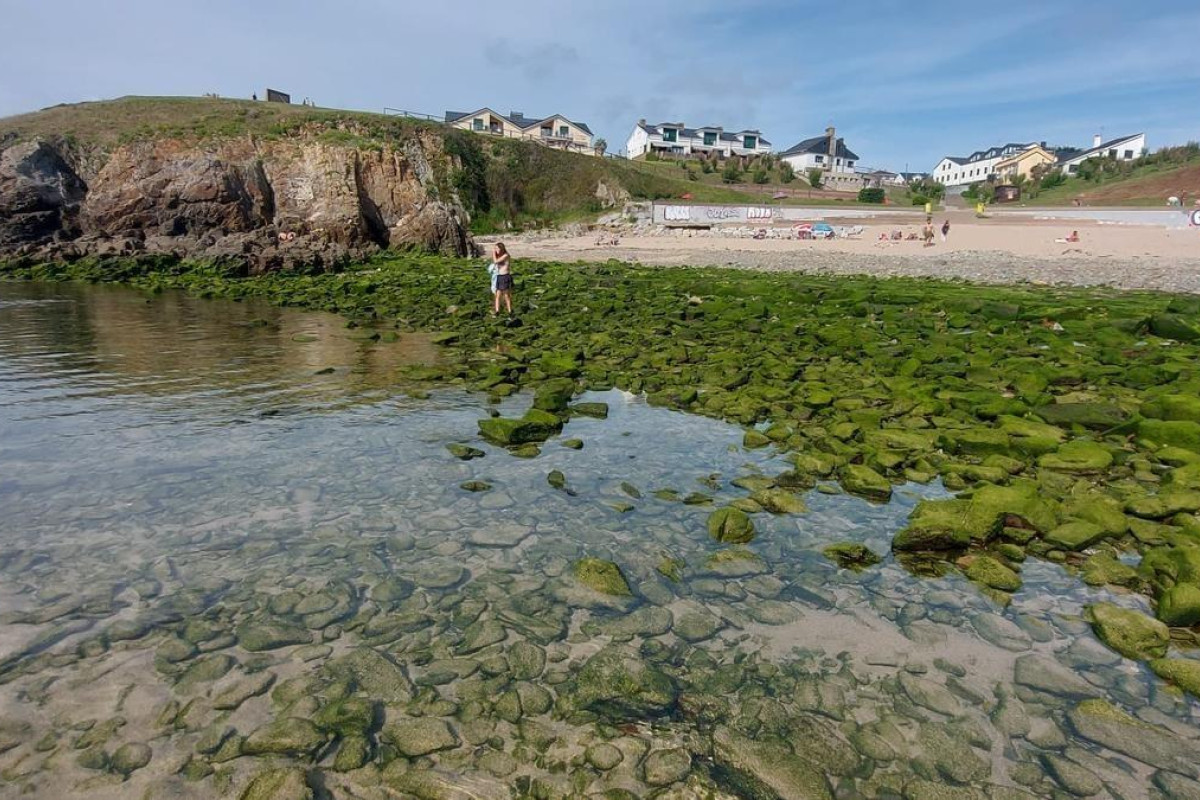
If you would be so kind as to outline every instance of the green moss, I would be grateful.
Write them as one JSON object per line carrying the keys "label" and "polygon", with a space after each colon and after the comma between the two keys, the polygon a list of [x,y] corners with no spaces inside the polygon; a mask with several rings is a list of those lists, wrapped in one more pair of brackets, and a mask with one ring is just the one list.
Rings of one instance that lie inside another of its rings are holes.
{"label": "green moss", "polygon": [[1158,618],[1168,625],[1174,627],[1189,627],[1200,623],[1200,587],[1187,583],[1180,583],[1165,590],[1159,595],[1156,614]]}
{"label": "green moss", "polygon": [[1151,660],[1148,665],[1159,677],[1174,684],[1195,697],[1200,698],[1200,661],[1192,659],[1164,659]]}
{"label": "green moss", "polygon": [[1008,592],[1013,592],[1020,588],[1022,582],[1019,575],[1013,570],[996,559],[986,555],[982,555],[974,558],[966,570],[965,575],[972,581],[997,590]]}
{"label": "green moss", "polygon": [[863,544],[846,542],[833,544],[823,548],[822,553],[840,567],[858,571],[874,565],[881,561],[880,557]]}
{"label": "green moss", "polygon": [[874,500],[883,501],[889,499],[892,493],[892,487],[890,482],[876,471],[865,465],[851,464],[843,468],[840,475],[840,483],[847,492]]}
{"label": "green moss", "polygon": [[574,564],[573,571],[576,579],[586,586],[600,593],[615,596],[631,596],[632,592],[620,568],[614,562],[592,557],[585,557]]}
{"label": "green moss", "polygon": [[1087,608],[1088,615],[1099,638],[1114,650],[1131,659],[1160,658],[1165,655],[1169,639],[1168,627],[1163,623],[1142,613],[1107,603],[1096,603]]}
{"label": "green moss", "polygon": [[723,507],[711,513],[707,522],[708,534],[717,541],[730,544],[742,544],[753,540],[755,533],[754,524],[746,513],[738,509],[730,507]]}

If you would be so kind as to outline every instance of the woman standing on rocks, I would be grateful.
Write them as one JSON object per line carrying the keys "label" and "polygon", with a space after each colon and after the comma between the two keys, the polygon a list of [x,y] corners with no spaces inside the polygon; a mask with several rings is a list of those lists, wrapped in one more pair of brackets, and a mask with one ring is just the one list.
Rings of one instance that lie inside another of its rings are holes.
{"label": "woman standing on rocks", "polygon": [[511,315],[512,311],[512,302],[511,297],[513,285],[513,277],[511,273],[510,256],[503,242],[496,242],[493,251],[493,263],[496,268],[494,302],[494,314],[499,314],[502,298],[505,304],[507,313]]}

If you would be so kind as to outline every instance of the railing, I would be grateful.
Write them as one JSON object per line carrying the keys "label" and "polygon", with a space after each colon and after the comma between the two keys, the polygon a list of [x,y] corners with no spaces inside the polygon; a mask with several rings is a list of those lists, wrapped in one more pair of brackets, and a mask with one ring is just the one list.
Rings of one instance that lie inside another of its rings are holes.
{"label": "railing", "polygon": [[436,122],[440,123],[444,123],[444,118],[432,115],[393,108],[385,107],[383,113],[390,116],[400,116],[410,118]]}

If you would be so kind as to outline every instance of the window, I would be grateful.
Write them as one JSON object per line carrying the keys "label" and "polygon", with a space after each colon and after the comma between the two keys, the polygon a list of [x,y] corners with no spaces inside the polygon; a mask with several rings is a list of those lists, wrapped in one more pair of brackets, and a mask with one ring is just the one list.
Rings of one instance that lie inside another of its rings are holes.
{"label": "window", "polygon": [[743,145],[745,149],[756,149],[757,145],[757,137],[748,135],[743,138]]}
{"label": "window", "polygon": [[814,156],[815,163],[819,163],[817,164],[823,163],[824,159],[824,156],[819,154]]}
{"label": "window", "polygon": [[711,146],[715,144],[717,136],[717,132],[704,132],[703,137],[703,142],[705,146]]}
{"label": "window", "polygon": [[1073,174],[1077,172],[1077,167],[1079,166],[1075,164],[1071,164],[1068,168],[1068,172]]}
{"label": "window", "polygon": [[1124,150],[1124,159],[1129,160],[1133,159],[1134,155],[1134,150]]}
{"label": "window", "polygon": [[849,168],[853,168],[855,162],[851,161],[847,161],[847,167]]}
{"label": "window", "polygon": [[473,130],[478,131],[483,131],[485,126],[483,118],[475,118],[472,124]]}
{"label": "window", "polygon": [[662,139],[666,142],[673,142],[677,141],[677,130],[672,128],[664,128],[662,131]]}
{"label": "window", "polygon": [[558,134],[560,137],[567,138],[570,136],[569,127],[565,125],[561,125],[558,130]]}

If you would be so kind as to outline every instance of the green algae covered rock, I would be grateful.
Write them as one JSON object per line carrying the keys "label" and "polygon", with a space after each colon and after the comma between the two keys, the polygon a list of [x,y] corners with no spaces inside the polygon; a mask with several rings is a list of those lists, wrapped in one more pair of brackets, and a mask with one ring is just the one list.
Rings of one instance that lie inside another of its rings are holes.
{"label": "green algae covered rock", "polygon": [[1047,531],[1057,524],[1057,516],[1054,505],[1040,497],[1038,485],[1025,481],[1019,481],[1010,486],[982,486],[971,497],[920,502],[910,517],[908,524],[893,540],[893,549],[904,551],[936,551],[960,549],[974,542],[985,542],[1006,528],[1024,528],[1035,531]]}
{"label": "green algae covered rock", "polygon": [[273,768],[262,771],[254,777],[240,796],[239,800],[312,800],[313,792],[307,785],[305,771],[299,768]]}
{"label": "green algae covered rock", "polygon": [[1158,337],[1188,343],[1200,342],[1200,330],[1185,317],[1181,315],[1168,313],[1159,313],[1153,315],[1149,318],[1148,325],[1149,332]]}
{"label": "green algae covered rock", "polygon": [[326,737],[311,720],[300,717],[281,717],[270,723],[253,731],[242,745],[242,752],[248,755],[288,755],[300,757],[307,757],[312,755],[326,743]]}
{"label": "green algae covered rock", "polygon": [[743,441],[743,447],[750,449],[755,449],[769,446],[773,441],[764,434],[756,430],[749,430],[744,434]]}
{"label": "green algae covered rock", "polygon": [[1200,661],[1193,659],[1178,659],[1164,658],[1151,660],[1149,664],[1152,671],[1161,678],[1177,686],[1184,691],[1200,699]]}
{"label": "green algae covered rock", "polygon": [[596,419],[607,419],[610,407],[604,402],[580,402],[570,406],[569,411],[574,415],[588,417]]}
{"label": "green algae covered rock", "polygon": [[1056,527],[1044,535],[1044,541],[1053,546],[1064,550],[1077,551],[1090,547],[1108,536],[1108,532],[1099,526],[1090,522],[1082,521],[1072,521]]}
{"label": "green algae covered rock", "polygon": [[592,656],[579,670],[565,697],[576,708],[593,711],[615,721],[638,720],[666,715],[674,709],[679,693],[672,679],[653,665],[616,648],[608,648]]}
{"label": "green algae covered rock", "polygon": [[1039,466],[1060,471],[1082,474],[1093,474],[1103,472],[1109,468],[1113,461],[1113,456],[1107,449],[1097,443],[1086,440],[1076,440],[1063,445],[1055,452],[1042,455],[1038,459]]}
{"label": "green algae covered rock", "polygon": [[546,411],[534,408],[518,419],[500,417],[478,420],[479,430],[484,437],[499,444],[510,445],[532,444],[544,441],[562,430],[563,422],[559,417]]}
{"label": "green algae covered rock", "polygon": [[687,776],[691,769],[691,757],[685,748],[669,748],[652,751],[646,758],[642,765],[643,780],[650,786],[666,786],[681,780]]}
{"label": "green algae covered rock", "polygon": [[1187,583],[1179,583],[1167,589],[1159,595],[1156,613],[1157,617],[1166,624],[1173,627],[1189,627],[1200,623],[1200,587]]}
{"label": "green algae covered rock", "polygon": [[1167,394],[1155,398],[1143,404],[1140,409],[1143,416],[1162,420],[1187,421],[1200,422],[1200,397],[1193,395]]}
{"label": "green algae covered rock", "polygon": [[478,449],[461,443],[451,443],[446,445],[446,449],[456,458],[463,460],[470,460],[481,457],[485,455],[484,451]]}
{"label": "green algae covered rock", "polygon": [[573,574],[578,581],[593,590],[602,594],[617,596],[632,596],[632,592],[620,568],[613,562],[593,557],[586,557],[576,562],[573,568]]}
{"label": "green algae covered rock", "polygon": [[752,521],[746,513],[738,509],[730,507],[723,507],[712,512],[708,518],[707,527],[709,535],[716,541],[731,544],[742,544],[750,542],[755,537],[755,529]]}
{"label": "green algae covered rock", "polygon": [[1137,432],[1139,437],[1147,442],[1160,445],[1167,445],[1200,454],[1200,422],[1185,420],[1169,420],[1143,419],[1138,424]]}
{"label": "green algae covered rock", "polygon": [[1036,409],[1035,413],[1049,424],[1067,428],[1075,426],[1098,430],[1107,430],[1122,424],[1128,418],[1128,414],[1117,406],[1105,403],[1075,402],[1065,402],[1043,406]]}
{"label": "green algae covered rock", "polygon": [[237,629],[238,644],[247,651],[258,652],[299,644],[310,644],[313,639],[311,632],[301,627],[273,621],[248,622]]}
{"label": "green algae covered rock", "polygon": [[1150,658],[1160,658],[1165,655],[1169,640],[1169,630],[1164,623],[1139,612],[1107,603],[1097,603],[1087,607],[1087,614],[1098,637],[1107,645],[1128,658],[1139,660]]}
{"label": "green algae covered rock", "polygon": [[723,727],[713,735],[713,758],[726,774],[726,786],[734,796],[750,798],[802,798],[806,800],[833,800],[834,796],[823,769],[796,754],[791,748],[777,742],[748,739]]}
{"label": "green algae covered rock", "polygon": [[566,411],[569,403],[575,392],[576,388],[575,382],[568,378],[552,378],[539,385],[535,390],[533,402],[533,408],[556,414],[560,414]]}
{"label": "green algae covered rock", "polygon": [[389,655],[363,645],[325,663],[324,671],[337,680],[347,680],[374,700],[389,704],[406,704],[412,699],[414,686],[404,671]]}
{"label": "green algae covered rock", "polygon": [[1067,713],[1067,720],[1076,735],[1116,752],[1158,768],[1189,775],[1196,775],[1194,743],[1180,737],[1171,730],[1144,722],[1135,718],[1103,699],[1090,699],[1081,702]]}
{"label": "green algae covered rock", "polygon": [[851,464],[844,467],[840,474],[840,482],[843,488],[849,493],[875,500],[884,501],[890,498],[892,493],[892,485],[885,477],[866,465]]}
{"label": "green algae covered rock", "polygon": [[113,754],[109,763],[109,768],[113,771],[123,775],[127,775],[149,764],[153,754],[150,746],[140,742],[132,742],[121,745]]}
{"label": "green algae covered rock", "polygon": [[863,544],[846,542],[827,546],[821,551],[825,556],[843,568],[859,571],[874,565],[881,561],[880,557]]}
{"label": "green algae covered rock", "polygon": [[1136,569],[1128,565],[1121,563],[1112,553],[1102,552],[1091,555],[1084,563],[1082,569],[1082,578],[1085,583],[1091,586],[1114,585],[1134,588],[1141,584],[1141,579]]}
{"label": "green algae covered rock", "polygon": [[750,495],[750,499],[756,502],[765,510],[772,513],[783,514],[803,513],[808,510],[804,500],[798,495],[784,489],[774,488],[765,488],[754,492]]}
{"label": "green algae covered rock", "polygon": [[460,744],[460,739],[445,720],[434,718],[404,718],[387,724],[378,735],[380,739],[389,744],[406,757],[413,758],[456,747]]}
{"label": "green algae covered rock", "polygon": [[1191,490],[1185,491],[1168,489],[1158,494],[1132,498],[1126,504],[1126,511],[1133,516],[1154,520],[1165,519],[1181,513],[1190,513],[1200,510],[1200,491]]}
{"label": "green algae covered rock", "polygon": [[1013,592],[1020,588],[1022,582],[1019,575],[1013,570],[998,560],[986,555],[982,555],[975,558],[966,569],[965,574],[970,580],[1001,591]]}

